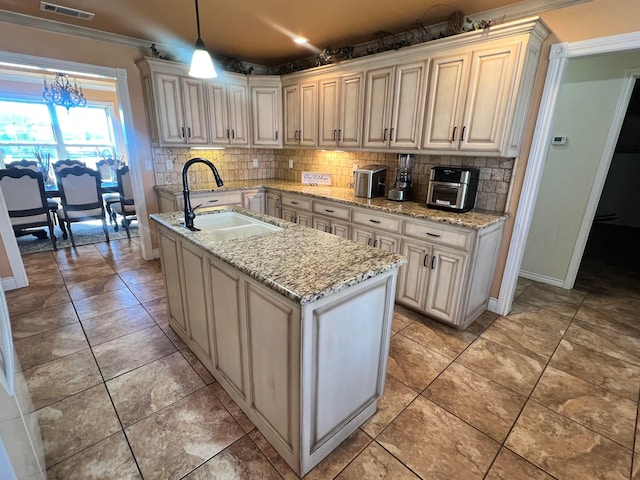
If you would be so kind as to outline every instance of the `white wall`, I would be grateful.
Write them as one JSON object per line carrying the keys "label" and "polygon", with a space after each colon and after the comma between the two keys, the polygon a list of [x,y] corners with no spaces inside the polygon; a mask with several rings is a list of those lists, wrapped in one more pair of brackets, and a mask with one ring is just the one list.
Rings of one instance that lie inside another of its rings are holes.
{"label": "white wall", "polygon": [[560,89],[552,132],[553,136],[568,136],[568,143],[563,146],[552,146],[547,157],[521,268],[523,274],[562,282],[567,275],[570,261],[609,129],[627,68],[640,67],[640,50],[622,53],[601,55],[569,60],[564,81]]}

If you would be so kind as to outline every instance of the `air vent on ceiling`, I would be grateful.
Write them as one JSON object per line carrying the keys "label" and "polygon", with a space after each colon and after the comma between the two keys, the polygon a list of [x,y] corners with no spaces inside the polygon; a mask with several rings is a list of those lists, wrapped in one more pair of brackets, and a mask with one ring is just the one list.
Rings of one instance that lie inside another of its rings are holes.
{"label": "air vent on ceiling", "polygon": [[81,19],[86,20],[92,20],[95,14],[88,12],[68,7],[58,5],[43,1],[40,1],[40,10]]}

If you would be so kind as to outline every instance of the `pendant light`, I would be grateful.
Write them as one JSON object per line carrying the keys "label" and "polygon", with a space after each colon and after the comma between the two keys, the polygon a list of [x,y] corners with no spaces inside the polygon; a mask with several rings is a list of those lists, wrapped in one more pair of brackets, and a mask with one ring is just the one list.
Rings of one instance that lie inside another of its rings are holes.
{"label": "pendant light", "polygon": [[215,78],[217,75],[210,55],[206,49],[200,35],[199,13],[198,6],[198,0],[195,0],[195,4],[197,27],[197,32],[198,36],[195,44],[195,48],[192,56],[191,65],[189,73],[189,76],[200,78]]}

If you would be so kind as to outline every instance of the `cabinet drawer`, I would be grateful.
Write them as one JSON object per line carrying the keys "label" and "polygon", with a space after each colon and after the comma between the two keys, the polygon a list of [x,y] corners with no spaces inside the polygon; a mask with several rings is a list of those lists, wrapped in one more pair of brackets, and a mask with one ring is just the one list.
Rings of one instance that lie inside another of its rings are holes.
{"label": "cabinet drawer", "polygon": [[421,222],[417,221],[405,221],[404,226],[404,235],[432,243],[440,244],[466,250],[470,249],[471,242],[474,232],[471,230],[465,230],[448,227],[432,222],[425,221]]}
{"label": "cabinet drawer", "polygon": [[333,218],[349,221],[350,217],[351,208],[349,207],[336,205],[331,203],[327,203],[318,201],[314,201],[313,204],[313,212],[316,213]]}
{"label": "cabinet drawer", "polygon": [[196,193],[192,193],[190,197],[192,207],[194,208],[199,205],[202,205],[203,207],[212,206],[235,205],[242,206],[242,191],[230,191],[228,192],[221,192],[217,193],[210,192]]}
{"label": "cabinet drawer", "polygon": [[381,215],[374,212],[364,210],[354,209],[352,219],[353,223],[358,224],[379,230],[383,230],[395,233],[399,233],[400,231],[401,219],[396,217]]}
{"label": "cabinet drawer", "polygon": [[311,199],[307,199],[302,197],[294,196],[282,195],[281,200],[283,206],[288,206],[300,210],[304,210],[311,211]]}

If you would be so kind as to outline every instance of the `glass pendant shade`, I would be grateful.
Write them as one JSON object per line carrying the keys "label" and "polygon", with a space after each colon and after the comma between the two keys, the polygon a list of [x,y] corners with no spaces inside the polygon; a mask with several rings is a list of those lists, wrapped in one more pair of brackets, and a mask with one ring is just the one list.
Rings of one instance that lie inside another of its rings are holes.
{"label": "glass pendant shade", "polygon": [[206,49],[204,44],[200,38],[197,39],[192,57],[190,70],[189,72],[189,76],[197,78],[215,78],[217,75],[210,55]]}

